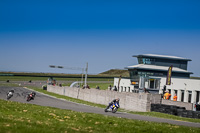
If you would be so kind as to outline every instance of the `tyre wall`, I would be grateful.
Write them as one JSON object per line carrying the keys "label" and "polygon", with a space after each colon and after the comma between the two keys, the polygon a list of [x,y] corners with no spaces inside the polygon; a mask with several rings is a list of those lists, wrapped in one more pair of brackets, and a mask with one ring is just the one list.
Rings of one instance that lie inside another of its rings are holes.
{"label": "tyre wall", "polygon": [[157,104],[151,104],[151,111],[164,113],[178,116],[183,117],[191,118],[200,119],[200,111],[196,111],[186,110],[186,108],[185,107],[181,107],[173,105]]}

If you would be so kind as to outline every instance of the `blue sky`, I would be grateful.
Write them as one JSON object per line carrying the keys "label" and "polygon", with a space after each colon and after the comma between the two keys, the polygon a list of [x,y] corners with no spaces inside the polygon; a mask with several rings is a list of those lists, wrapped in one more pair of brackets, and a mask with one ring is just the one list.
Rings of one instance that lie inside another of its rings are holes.
{"label": "blue sky", "polygon": [[114,0],[103,0],[99,1],[85,0],[75,0],[71,1],[63,0],[52,0],[16,1],[12,0],[6,1],[0,0],[0,71],[14,71],[37,72],[79,73],[81,72],[68,69],[54,69],[47,67],[50,65],[60,65],[68,67],[85,67],[87,61],[89,65],[89,74],[96,74],[114,68],[122,69],[127,66],[137,64],[137,60],[131,55],[144,54],[156,54],[169,55],[183,57],[193,59],[189,63],[188,70],[194,72],[194,76],[200,76],[200,64],[199,60],[200,54],[200,1],[198,0],[147,0],[126,0],[122,1]]}

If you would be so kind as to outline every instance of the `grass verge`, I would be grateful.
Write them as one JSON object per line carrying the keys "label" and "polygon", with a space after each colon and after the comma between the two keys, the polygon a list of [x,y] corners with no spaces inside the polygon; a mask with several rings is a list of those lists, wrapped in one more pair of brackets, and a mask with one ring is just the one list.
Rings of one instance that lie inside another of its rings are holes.
{"label": "grass verge", "polygon": [[143,121],[133,120],[113,117],[96,114],[77,112],[49,107],[45,107],[36,105],[14,102],[10,101],[0,100],[0,132],[3,133],[28,133],[26,132],[33,133],[45,132],[52,133],[72,133],[76,132],[87,133],[104,133],[102,132],[111,133],[134,133],[132,132],[138,133],[145,132],[150,133],[161,132],[166,133],[170,132],[183,133],[193,132],[194,133],[200,133],[200,128],[195,128],[189,127],[179,126],[163,123],[158,123]]}

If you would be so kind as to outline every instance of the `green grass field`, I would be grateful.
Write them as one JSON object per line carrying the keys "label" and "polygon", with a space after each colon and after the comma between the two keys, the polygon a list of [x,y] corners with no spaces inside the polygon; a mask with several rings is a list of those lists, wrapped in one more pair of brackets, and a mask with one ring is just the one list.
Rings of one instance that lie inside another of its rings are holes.
{"label": "green grass field", "polygon": [[[5,81],[5,84],[7,80],[10,80],[10,82],[15,81],[13,82],[18,81],[24,81],[28,82],[30,79],[32,82],[37,81],[47,81],[48,77],[33,77],[17,76],[0,76],[0,81]],[[109,79],[97,78],[89,78],[88,81],[97,81],[97,83],[89,83],[87,84],[91,87],[89,88],[96,88],[96,86],[99,86],[101,90],[105,90],[108,89],[108,86],[111,85],[113,86],[113,79]],[[55,78],[58,83],[62,83],[63,86],[71,86],[69,85],[75,81],[81,81],[81,78]],[[107,81],[111,83],[101,83],[101,81]],[[70,82],[66,84],[67,83],[64,83],[62,82],[66,81]]]}
{"label": "green grass field", "polygon": [[[30,81],[28,80],[37,81],[41,80],[44,81],[48,81],[46,80],[50,77],[39,77],[23,76],[0,76],[0,81],[5,81],[9,79],[11,81]],[[59,81],[81,81],[81,77],[73,78],[68,78],[58,77],[53,78]],[[86,79],[89,81],[114,81],[114,78],[91,78],[93,77]]]}
{"label": "green grass field", "polygon": [[76,112],[68,110],[64,110],[50,107],[45,107],[36,105],[19,103],[10,101],[0,100],[0,133],[59,133],[72,133],[76,132],[87,133],[139,133],[143,132],[150,133],[160,132],[165,133],[173,132],[180,133],[200,133],[200,128],[195,128],[180,126],[173,125],[162,123],[157,123],[144,121],[132,120],[121,118],[112,117],[95,114],[88,113]]}

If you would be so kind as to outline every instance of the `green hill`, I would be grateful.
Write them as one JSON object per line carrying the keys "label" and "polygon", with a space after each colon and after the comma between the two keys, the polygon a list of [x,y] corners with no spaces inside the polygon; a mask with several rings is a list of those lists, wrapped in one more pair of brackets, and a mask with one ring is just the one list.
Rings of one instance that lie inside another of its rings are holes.
{"label": "green hill", "polygon": [[115,76],[119,77],[121,75],[123,77],[129,77],[129,73],[128,70],[115,69],[111,69],[111,70],[106,71],[99,74],[100,75],[106,75],[111,76]]}

